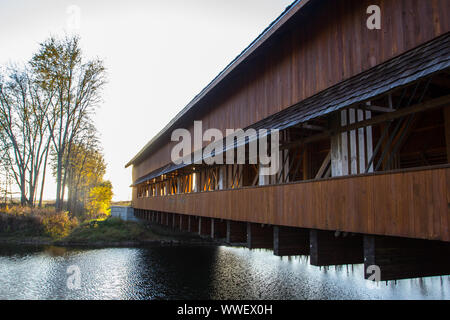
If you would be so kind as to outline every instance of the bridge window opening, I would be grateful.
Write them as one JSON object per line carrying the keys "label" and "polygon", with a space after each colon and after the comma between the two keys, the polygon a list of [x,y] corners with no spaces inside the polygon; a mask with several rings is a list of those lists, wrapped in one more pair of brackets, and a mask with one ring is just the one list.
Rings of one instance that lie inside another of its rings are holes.
{"label": "bridge window opening", "polygon": [[[337,131],[341,127],[352,127],[352,130],[342,130],[331,137],[331,148],[332,176],[343,176],[427,166],[448,164],[446,131],[450,128],[446,125],[447,105],[427,109],[426,104],[446,94],[449,88],[439,89],[435,82],[436,76],[418,82],[377,99],[367,102],[356,107],[348,108],[335,114],[330,117],[330,127]],[[442,85],[442,75],[436,78],[441,79],[438,83]],[[361,126],[357,126],[358,122],[361,122]],[[449,79],[446,73],[445,79]]]}

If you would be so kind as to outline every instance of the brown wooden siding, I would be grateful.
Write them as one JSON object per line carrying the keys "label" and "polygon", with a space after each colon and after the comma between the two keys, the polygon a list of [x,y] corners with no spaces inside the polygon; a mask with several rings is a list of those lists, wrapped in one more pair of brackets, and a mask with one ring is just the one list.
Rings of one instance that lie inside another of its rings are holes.
{"label": "brown wooden siding", "polygon": [[[261,53],[241,68],[241,73],[219,86],[214,93],[200,102],[198,111],[192,112],[183,125],[193,133],[193,120],[203,120],[204,129],[211,128],[244,128],[270,115],[286,108],[331,86],[430,40],[450,30],[450,0],[349,0],[345,1],[325,0],[312,2],[310,7],[305,7],[303,16],[296,21],[294,28],[287,32],[273,45]],[[134,166],[133,175],[134,180],[170,162],[170,154],[173,144],[169,141],[142,162]],[[366,25],[366,8],[372,4],[378,4],[382,11],[382,30],[367,30]]]}
{"label": "brown wooden siding", "polygon": [[135,208],[176,213],[268,224],[341,231],[450,241],[450,166],[436,168],[352,177],[269,186],[165,196],[135,199],[133,204]]}

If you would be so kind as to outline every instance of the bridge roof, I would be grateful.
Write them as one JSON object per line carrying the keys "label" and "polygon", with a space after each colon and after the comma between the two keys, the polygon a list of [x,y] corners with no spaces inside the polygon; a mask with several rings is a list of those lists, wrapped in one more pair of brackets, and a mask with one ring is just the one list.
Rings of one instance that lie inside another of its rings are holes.
{"label": "bridge roof", "polygon": [[246,48],[229,64],[191,101],[152,139],[124,166],[127,167],[140,162],[146,155],[150,154],[154,145],[182,119],[213,89],[229,75],[234,70],[250,57],[253,52],[268,40],[296,13],[308,3],[316,0],[296,0],[286,8],[284,12],[276,19]]}

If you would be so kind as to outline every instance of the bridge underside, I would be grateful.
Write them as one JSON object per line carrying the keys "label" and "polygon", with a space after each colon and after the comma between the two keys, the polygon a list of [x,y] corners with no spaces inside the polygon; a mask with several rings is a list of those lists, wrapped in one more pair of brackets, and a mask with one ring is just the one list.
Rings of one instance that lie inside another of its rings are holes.
{"label": "bridge underside", "polygon": [[[135,209],[135,215],[139,218],[154,223],[165,225],[170,228],[195,233],[203,237],[218,240],[229,245],[242,246],[252,249],[271,249],[276,256],[310,255],[310,264],[316,266],[323,266],[364,263],[364,278],[374,281],[382,281],[429,276],[450,275],[450,242],[364,234],[334,231],[280,226],[276,226],[229,220],[218,220],[211,218],[139,209]],[[374,267],[379,268],[379,272],[375,278]]]}

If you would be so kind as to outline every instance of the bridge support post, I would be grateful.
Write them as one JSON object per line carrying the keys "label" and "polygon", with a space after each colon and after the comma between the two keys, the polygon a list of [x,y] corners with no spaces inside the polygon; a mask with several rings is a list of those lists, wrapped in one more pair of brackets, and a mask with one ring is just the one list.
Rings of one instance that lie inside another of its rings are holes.
{"label": "bridge support post", "polygon": [[241,222],[228,220],[226,223],[227,228],[226,231],[226,242],[230,244],[242,244],[246,243],[247,239],[247,225],[245,222]]}
{"label": "bridge support post", "polygon": [[216,239],[222,239],[226,238],[227,234],[227,225],[225,221],[224,220],[216,219],[211,219],[211,238]]}
{"label": "bridge support post", "polygon": [[199,218],[196,216],[189,216],[188,219],[188,231],[194,233],[198,233],[199,227]]}
{"label": "bridge support post", "polygon": [[184,231],[188,231],[188,216],[184,215],[180,215],[180,220],[179,222],[180,230]]}
{"label": "bridge support post", "polygon": [[247,223],[247,246],[249,249],[264,248],[269,249],[273,249],[273,227],[266,225],[264,226],[260,224],[254,223]]}
{"label": "bridge support post", "polygon": [[170,228],[172,227],[173,219],[173,214],[171,213],[166,213],[166,226]]}
{"label": "bridge support post", "polygon": [[274,255],[278,256],[301,255],[309,255],[310,250],[309,235],[309,230],[307,229],[290,227],[278,226],[274,226],[273,230],[274,244]]}
{"label": "bridge support post", "polygon": [[362,235],[341,233],[337,234],[336,232],[311,229],[310,232],[310,261],[311,265],[320,266],[351,264],[363,263],[363,239]]}
{"label": "bridge support post", "polygon": [[170,213],[169,227],[173,229],[174,227],[175,229],[175,218],[176,214],[174,213]]}
{"label": "bridge support post", "polygon": [[174,213],[173,216],[173,221],[172,225],[174,229],[180,229],[180,220],[179,215]]}
{"label": "bridge support post", "polygon": [[162,214],[161,212],[157,212],[157,221],[155,221],[159,224],[162,224]]}
{"label": "bridge support post", "polygon": [[365,279],[367,279],[376,273],[368,267],[373,266],[379,267],[381,281],[420,277],[443,275],[450,275],[450,243],[438,241],[416,239],[382,236],[364,235],[364,261]]}
{"label": "bridge support post", "polygon": [[211,235],[211,218],[204,217],[200,217],[199,220],[199,228],[198,232],[200,236],[210,237]]}

